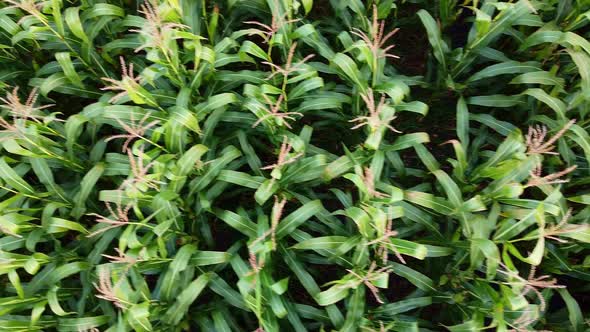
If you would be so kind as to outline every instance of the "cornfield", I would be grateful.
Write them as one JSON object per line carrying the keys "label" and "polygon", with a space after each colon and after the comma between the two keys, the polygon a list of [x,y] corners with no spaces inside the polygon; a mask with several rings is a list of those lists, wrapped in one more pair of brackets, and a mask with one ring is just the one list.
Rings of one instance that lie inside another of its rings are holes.
{"label": "cornfield", "polygon": [[590,0],[110,0],[1,0],[0,5],[0,187],[0,331],[215,331],[219,332],[338,331],[590,331]]}

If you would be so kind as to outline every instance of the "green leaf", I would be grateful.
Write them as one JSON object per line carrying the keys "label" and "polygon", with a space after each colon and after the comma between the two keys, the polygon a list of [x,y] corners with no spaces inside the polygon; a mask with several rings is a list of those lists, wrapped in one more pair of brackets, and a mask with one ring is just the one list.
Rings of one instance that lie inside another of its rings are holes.
{"label": "green leaf", "polygon": [[77,37],[82,40],[86,43],[89,43],[89,39],[84,30],[80,19],[79,14],[80,7],[69,7],[65,9],[65,14],[64,16],[66,23],[70,29],[71,32]]}
{"label": "green leaf", "polygon": [[234,171],[230,170],[224,170],[219,173],[217,178],[218,180],[227,182],[246,187],[253,189],[257,189],[263,185],[265,179],[262,177],[258,177],[252,176],[247,173]]}
{"label": "green leaf", "polygon": [[62,200],[67,201],[63,189],[58,186],[55,182],[52,171],[48,164],[44,159],[40,158],[30,158],[30,162],[33,170],[41,182],[45,185],[47,189],[59,195]]}
{"label": "green leaf", "polygon": [[568,314],[569,320],[571,324],[572,331],[584,331],[584,321],[581,309],[577,302],[565,288],[562,288],[557,290],[566,304],[568,310]]}
{"label": "green leaf", "polygon": [[288,289],[288,286],[289,278],[284,278],[277,282],[272,285],[271,288],[276,294],[281,295],[285,293]]}
{"label": "green leaf", "polygon": [[302,0],[302,2],[304,9],[306,15],[310,12],[313,6],[313,0]]}
{"label": "green leaf", "polygon": [[6,183],[18,191],[28,195],[35,195],[35,190],[14,171],[6,162],[6,157],[2,157],[0,160],[0,178]]}
{"label": "green leaf", "polygon": [[468,82],[472,82],[483,79],[497,76],[501,75],[512,74],[517,74],[535,72],[540,70],[541,63],[533,61],[525,62],[509,61],[496,64],[487,67],[477,72],[470,77],[469,76]]}
{"label": "green leaf", "polygon": [[508,84],[532,84],[551,85],[563,88],[565,82],[563,78],[558,77],[554,74],[546,71],[535,71],[522,74],[512,79]]}
{"label": "green leaf", "polygon": [[306,203],[302,206],[282,219],[277,228],[276,233],[276,239],[280,239],[288,235],[303,223],[313,216],[319,213],[323,210],[323,206],[320,200],[314,200]]}
{"label": "green leaf", "polygon": [[134,330],[139,332],[148,331],[152,331],[153,329],[149,319],[150,315],[149,309],[150,305],[149,302],[142,302],[144,303],[132,305],[126,313],[127,320],[131,326]]}
{"label": "green leaf", "polygon": [[96,328],[103,325],[107,324],[111,317],[104,315],[102,316],[87,317],[75,318],[62,318],[58,319],[57,327],[59,331],[70,332],[76,332],[82,329],[87,329]]}
{"label": "green leaf", "polygon": [[529,13],[535,10],[527,0],[523,1],[521,0],[505,9],[499,17],[495,19],[486,33],[467,44],[470,49],[476,49],[488,46],[491,42],[495,40],[513,24],[519,19]]}
{"label": "green leaf", "polygon": [[585,243],[590,243],[590,228],[586,227],[578,231],[568,232],[560,234],[560,236],[566,237]]}
{"label": "green leaf", "polygon": [[255,193],[255,199],[258,204],[263,205],[273,194],[279,190],[279,184],[277,180],[273,178],[274,179],[265,179],[258,187]]}
{"label": "green leaf", "polygon": [[105,164],[99,163],[94,166],[82,179],[80,182],[80,189],[74,198],[75,207],[72,211],[71,215],[78,219],[85,213],[86,209],[86,203],[88,198],[95,187],[97,182],[105,170]]}
{"label": "green leaf", "polygon": [[255,224],[239,215],[233,212],[225,210],[219,210],[215,212],[216,216],[225,222],[230,226],[251,238],[256,238],[257,234]]}
{"label": "green leaf", "polygon": [[[292,100],[303,97],[307,92],[321,88],[324,86],[324,80],[320,77],[314,77],[304,81],[300,83],[292,89],[290,91],[288,96],[288,100],[292,101]],[[304,99],[303,104],[304,102],[307,108],[316,109],[321,109],[316,105],[312,106],[307,102],[309,101]]]}
{"label": "green leaf", "polygon": [[231,258],[231,254],[227,252],[219,251],[196,251],[192,256],[190,260],[190,264],[197,266],[203,266],[220,264],[228,262]]}
{"label": "green leaf", "polygon": [[271,61],[266,53],[257,45],[250,41],[246,41],[241,45],[240,52],[242,52],[247,53],[254,56],[267,61]]}
{"label": "green leaf", "polygon": [[207,101],[200,104],[195,107],[198,113],[198,120],[202,119],[207,114],[214,110],[219,109],[230,104],[238,102],[237,96],[233,93],[223,93],[209,97]]}
{"label": "green leaf", "polygon": [[362,159],[361,155],[358,153],[352,153],[351,157],[344,155],[333,161],[327,165],[324,171],[323,178],[328,181],[336,178],[347,172],[354,166],[354,164]]}
{"label": "green leaf", "polygon": [[115,5],[104,3],[99,3],[94,5],[91,9],[85,11],[84,20],[102,16],[115,16],[124,17],[125,15],[123,8]]}
{"label": "green leaf", "polygon": [[439,169],[440,165],[433,156],[424,145],[420,144],[419,145],[415,145],[414,148],[423,164],[426,166],[429,171],[433,172]]}
{"label": "green leaf", "polygon": [[429,108],[428,105],[422,102],[418,101],[413,101],[411,102],[405,103],[397,105],[396,105],[395,109],[398,111],[408,111],[420,114],[424,116],[426,116],[428,112]]}
{"label": "green leaf", "polygon": [[192,194],[198,191],[202,190],[213,181],[224,168],[232,161],[237,158],[241,156],[241,152],[236,148],[232,146],[227,146],[222,152],[222,156],[219,158],[212,161],[207,170],[203,175],[197,178],[190,183],[190,193]]}
{"label": "green leaf", "polygon": [[51,75],[43,80],[39,88],[39,90],[42,96],[47,97],[50,92],[55,90],[67,84],[69,80],[64,73],[59,72]]}
{"label": "green leaf", "polygon": [[466,104],[465,100],[462,95],[457,102],[456,111],[457,116],[456,125],[457,136],[466,150],[469,145],[469,131],[470,125],[469,127],[470,114]]}
{"label": "green leaf", "polygon": [[448,47],[442,39],[440,31],[437,24],[428,11],[422,9],[417,12],[417,14],[420,19],[426,30],[429,42],[433,49],[434,56],[441,65],[442,69],[446,71],[447,66],[446,61],[446,54],[448,51]]}
{"label": "green leaf", "polygon": [[326,236],[320,237],[312,238],[308,240],[302,241],[292,247],[292,248],[296,249],[305,250],[325,250],[336,249],[348,240],[348,238],[343,236]]}
{"label": "green leaf", "polygon": [[346,209],[345,214],[354,221],[361,235],[366,238],[372,238],[374,231],[371,226],[371,219],[368,213],[362,209],[357,207],[352,206]]}
{"label": "green leaf", "polygon": [[432,173],[435,175],[438,181],[444,189],[447,196],[451,204],[453,204],[456,208],[463,204],[462,194],[458,186],[444,171],[440,170],[434,170]]}
{"label": "green leaf", "polygon": [[481,253],[485,256],[486,260],[486,275],[489,280],[493,279],[496,274],[500,261],[500,256],[499,251],[496,245],[491,240],[485,239],[471,239],[471,267],[478,267],[482,264],[478,260],[479,257],[478,254]]}
{"label": "green leaf", "polygon": [[509,219],[502,223],[496,233],[493,239],[502,240],[507,240],[512,238],[524,231],[527,228],[535,223],[538,219],[538,218],[542,217],[545,210],[543,202],[539,202],[535,209],[528,210],[526,214],[516,223]]}
{"label": "green leaf", "polygon": [[46,222],[43,223],[46,228],[47,233],[52,234],[65,232],[70,230],[79,232],[85,234],[89,233],[83,226],[76,222],[70,221],[60,218],[52,217]]}
{"label": "green leaf", "polygon": [[416,145],[430,142],[429,134],[421,132],[417,132],[419,133],[414,133],[402,135],[397,137],[394,142],[390,145],[383,145],[382,151],[397,151],[406,149],[412,147]]}
{"label": "green leaf", "polygon": [[495,95],[487,95],[485,96],[477,96],[471,97],[467,99],[467,103],[469,104],[488,107],[501,107],[503,108],[512,107],[523,103],[521,96]]}
{"label": "green leaf", "polygon": [[178,171],[176,175],[179,176],[187,176],[195,167],[197,163],[201,158],[208,150],[206,146],[199,144],[193,146],[181,156],[177,163]]}
{"label": "green leaf", "polygon": [[[160,291],[160,296],[165,300],[171,300],[175,294],[178,294],[177,287],[176,289],[175,285],[178,281],[179,273],[185,270],[187,267],[191,257],[197,250],[196,247],[190,244],[188,244],[181,247],[170,264],[168,269],[162,278],[161,286]],[[181,303],[178,305],[182,305],[185,303]]]}
{"label": "green leaf", "polygon": [[65,312],[59,303],[57,292],[59,288],[58,286],[54,286],[48,291],[47,295],[48,303],[50,307],[50,308],[53,312],[54,313],[59,316],[65,316],[69,314],[73,314],[75,312]]}
{"label": "green leaf", "polygon": [[422,260],[426,257],[428,252],[427,248],[423,245],[410,241],[396,238],[391,238],[390,241],[393,248],[398,252],[403,255],[408,255]]}
{"label": "green leaf", "polygon": [[433,210],[440,214],[447,215],[451,214],[453,211],[453,207],[445,200],[430,194],[421,192],[409,191],[404,193],[404,199],[410,202]]}
{"label": "green leaf", "polygon": [[564,102],[557,98],[553,97],[548,94],[543,90],[538,88],[533,88],[525,90],[525,91],[522,93],[533,97],[545,104],[555,111],[557,115],[560,119],[566,119],[565,113],[567,109],[567,107]]}
{"label": "green leaf", "polygon": [[68,263],[60,266],[51,272],[51,274],[42,282],[46,285],[53,285],[60,281],[61,281],[73,275],[75,275],[90,268],[90,264],[86,262],[71,262],[73,263]]}
{"label": "green leaf", "polygon": [[402,300],[396,302],[383,305],[376,309],[374,313],[380,316],[387,317],[394,317],[399,314],[413,310],[417,308],[428,306],[432,304],[432,297],[416,297],[418,298],[413,298]]}
{"label": "green leaf", "polygon": [[366,84],[361,80],[360,76],[361,74],[355,62],[351,58],[346,55],[341,53],[337,53],[331,60],[332,64],[338,68],[344,75],[352,83],[359,87],[364,94],[366,88]]}
{"label": "green leaf", "polygon": [[488,114],[470,114],[470,118],[487,126],[491,128],[501,134],[507,136],[516,131],[517,127],[508,122],[498,120],[492,116]]}
{"label": "green leaf", "polygon": [[211,279],[211,274],[202,274],[187,286],[178,296],[173,304],[167,311],[163,319],[167,324],[177,325],[187,313],[190,306],[205,288]]}
{"label": "green leaf", "polygon": [[69,52],[59,52],[54,55],[56,59],[62,68],[63,71],[68,80],[73,84],[82,88],[84,88],[84,83],[83,85],[82,80],[76,71],[72,63]]}
{"label": "green leaf", "polygon": [[334,304],[339,302],[348,296],[349,289],[337,285],[331,287],[328,289],[319,293],[314,297],[317,303],[321,306],[326,306]]}

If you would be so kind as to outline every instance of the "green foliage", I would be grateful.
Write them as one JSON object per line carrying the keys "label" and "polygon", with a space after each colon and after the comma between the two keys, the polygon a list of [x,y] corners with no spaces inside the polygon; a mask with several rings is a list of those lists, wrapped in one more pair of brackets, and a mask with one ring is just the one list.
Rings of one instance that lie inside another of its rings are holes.
{"label": "green foliage", "polygon": [[589,2],[568,0],[469,1],[335,0],[154,0],[150,2],[117,1],[5,0],[0,7],[0,89],[3,95],[0,123],[0,331],[480,331],[588,331],[588,302],[590,221],[590,81]]}

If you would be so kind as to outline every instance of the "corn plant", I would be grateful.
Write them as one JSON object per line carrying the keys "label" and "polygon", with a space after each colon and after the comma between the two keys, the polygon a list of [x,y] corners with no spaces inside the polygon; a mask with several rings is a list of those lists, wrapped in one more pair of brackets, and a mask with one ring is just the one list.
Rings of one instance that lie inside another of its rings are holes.
{"label": "corn plant", "polygon": [[590,280],[590,122],[588,118],[590,95],[590,2],[567,0],[461,1],[393,0],[161,0],[125,1],[1,0],[0,13],[0,331],[494,331],[589,331],[588,284]]}

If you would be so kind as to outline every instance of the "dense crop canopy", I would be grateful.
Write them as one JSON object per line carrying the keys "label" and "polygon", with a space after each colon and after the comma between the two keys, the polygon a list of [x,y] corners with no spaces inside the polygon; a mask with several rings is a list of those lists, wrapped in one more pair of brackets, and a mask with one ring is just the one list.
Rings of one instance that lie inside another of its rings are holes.
{"label": "dense crop canopy", "polygon": [[473,331],[583,331],[588,330],[590,265],[590,120],[590,2],[569,0],[460,1],[456,0],[149,0],[141,1],[105,0],[4,0],[0,6],[0,236],[0,331]]}

